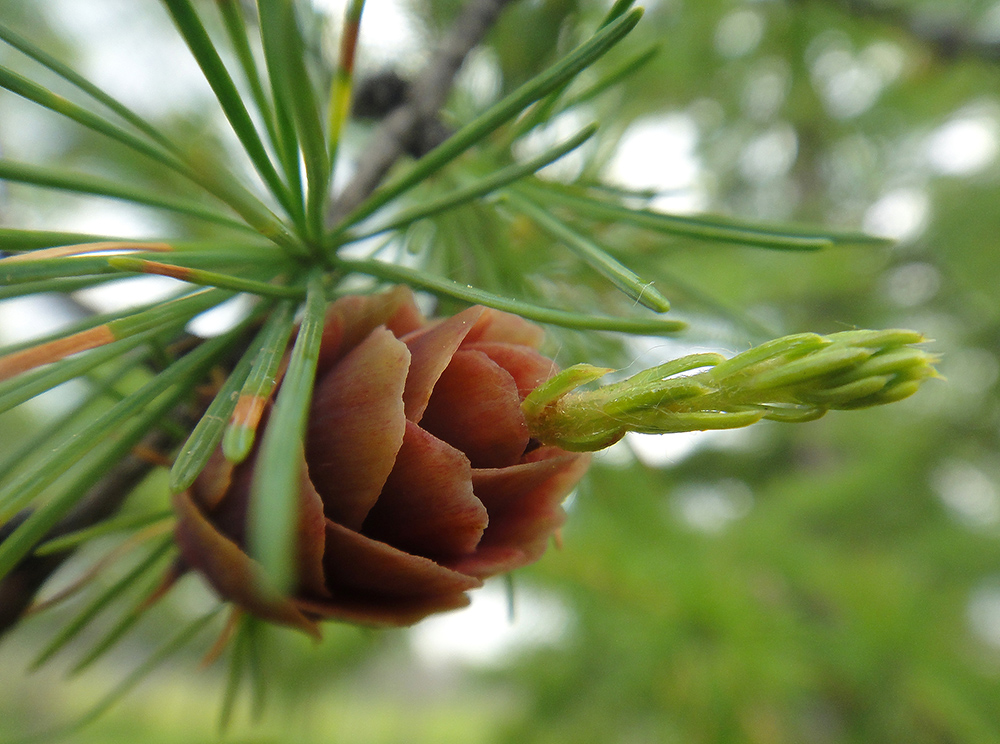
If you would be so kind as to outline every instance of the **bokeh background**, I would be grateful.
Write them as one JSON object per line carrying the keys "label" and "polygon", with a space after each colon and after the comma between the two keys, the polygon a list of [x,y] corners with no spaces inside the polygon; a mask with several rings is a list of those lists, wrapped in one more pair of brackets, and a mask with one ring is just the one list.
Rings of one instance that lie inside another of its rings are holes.
{"label": "bokeh background", "polygon": [[[778,333],[908,326],[931,337],[944,376],[901,404],[795,426],[765,422],[742,432],[628,438],[599,457],[590,477],[573,495],[562,547],[513,577],[513,607],[503,580],[479,592],[470,610],[428,620],[409,631],[374,631],[330,624],[320,645],[285,630],[268,632],[267,711],[256,721],[243,702],[225,738],[233,742],[693,744],[720,742],[845,744],[849,742],[1000,742],[1000,421],[996,395],[1000,333],[1000,3],[977,0],[651,0],[627,50],[660,44],[658,56],[623,86],[590,105],[604,133],[587,166],[626,188],[648,190],[655,208],[867,230],[894,239],[896,244],[799,255],[617,233],[619,257],[656,282],[693,329],[678,340],[557,337],[554,349],[562,362],[595,361],[636,368],[692,349],[737,351]],[[223,128],[212,97],[158,3],[117,0],[0,0],[0,17],[165,126],[209,136]],[[26,668],[47,639],[80,608],[72,602],[33,617],[0,642],[0,742],[74,719],[115,688],[176,625],[212,604],[204,587],[190,577],[168,603],[147,614],[119,650],[83,675],[67,679],[66,668],[101,633],[99,621],[61,658],[33,673]],[[198,666],[212,639],[202,637],[71,741],[207,742],[215,740],[225,665]],[[606,6],[590,0],[521,0],[508,9],[485,47],[469,60],[451,109],[459,117],[537,72],[596,22]],[[458,2],[368,1],[362,31],[361,71],[415,71]],[[117,204],[7,186],[0,194],[2,224],[98,232],[163,232],[163,218]],[[91,137],[5,92],[0,97],[0,146],[5,157],[108,171],[139,165],[102,162]],[[129,300],[124,288],[113,295],[0,303],[0,340],[10,342],[90,307]],[[0,458],[54,415],[78,392],[68,387],[0,420]],[[580,277],[552,263],[552,283],[570,298]],[[153,477],[136,500],[163,501],[163,478]],[[0,63],[32,71],[12,50],[2,47]],[[368,130],[357,125],[350,133],[359,149]],[[91,545],[91,564],[114,543]],[[145,300],[160,286],[146,282],[137,290]],[[335,3],[316,1],[317,10],[340,12]],[[330,44],[318,31],[317,54]]]}

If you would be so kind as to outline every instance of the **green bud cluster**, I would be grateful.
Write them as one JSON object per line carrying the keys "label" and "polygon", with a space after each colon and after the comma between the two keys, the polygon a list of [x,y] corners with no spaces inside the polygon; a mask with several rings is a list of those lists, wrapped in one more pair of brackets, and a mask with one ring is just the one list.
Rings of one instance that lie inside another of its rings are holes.
{"label": "green bud cluster", "polygon": [[919,333],[907,330],[857,330],[823,336],[811,333],[784,336],[730,358],[714,353],[692,354],[641,372],[625,380],[589,390],[576,390],[613,370],[582,364],[571,367],[539,386],[525,400],[522,406],[534,439],[572,451],[596,451],[617,442],[626,432],[661,433],[737,428],[765,419],[800,423],[818,418],[831,409],[850,410],[895,402],[913,394],[924,380],[938,376],[933,366],[938,357],[914,346],[927,340]]}

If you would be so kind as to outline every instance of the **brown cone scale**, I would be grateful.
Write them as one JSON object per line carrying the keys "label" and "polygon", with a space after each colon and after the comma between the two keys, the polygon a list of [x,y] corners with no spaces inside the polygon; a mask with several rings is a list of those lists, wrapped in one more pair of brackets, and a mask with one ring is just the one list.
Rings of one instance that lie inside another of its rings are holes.
{"label": "brown cone scale", "polygon": [[466,592],[481,585],[483,579],[537,561],[565,517],[560,503],[588,469],[588,456],[532,443],[520,404],[531,390],[559,370],[539,352],[542,330],[516,316],[476,306],[445,320],[425,320],[408,290],[398,288],[380,294],[342,297],[329,307],[304,449],[297,538],[298,586],[289,598],[277,596],[263,585],[260,568],[245,551],[245,523],[256,450],[229,474],[217,459],[188,493],[176,497],[178,543],[187,566],[201,573],[222,597],[263,618],[313,632],[317,620],[334,619],[376,626],[410,625],[428,615],[467,605]]}

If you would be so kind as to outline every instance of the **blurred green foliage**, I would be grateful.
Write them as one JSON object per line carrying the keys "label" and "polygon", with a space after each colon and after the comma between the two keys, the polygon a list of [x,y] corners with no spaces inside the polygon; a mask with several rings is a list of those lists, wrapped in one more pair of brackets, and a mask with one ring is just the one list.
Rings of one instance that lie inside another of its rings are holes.
{"label": "blurred green foliage", "polygon": [[[1000,61],[988,57],[988,42],[1000,38],[1000,4],[980,1],[872,3],[900,11],[887,17],[858,12],[867,3],[662,0],[652,3],[629,50],[659,41],[661,53],[638,75],[594,103],[607,150],[630,123],[668,117],[693,131],[698,176],[686,185],[702,208],[738,216],[845,227],[880,226],[904,238],[891,249],[849,248],[795,255],[663,240],[610,240],[694,322],[690,343],[740,349],[763,334],[868,327],[912,327],[933,338],[948,381],[929,385],[914,398],[889,409],[834,415],[798,428],[761,424],[739,439],[716,438],[664,465],[645,465],[630,455],[601,459],[573,503],[562,547],[516,577],[516,585],[563,602],[570,618],[560,642],[484,666],[429,662],[413,653],[406,633],[331,626],[319,647],[287,631],[271,632],[268,715],[257,724],[240,712],[228,742],[684,743],[1000,742],[1000,507],[997,384],[1000,315],[997,241],[1000,234]],[[0,700],[0,741],[81,714],[136,663],[131,654],[166,637],[204,601],[196,588],[143,619],[131,643],[71,684],[55,668],[28,676],[25,666],[78,604],[35,617],[0,645],[5,693]],[[213,740],[224,671],[195,669],[211,639],[203,640],[72,741],[196,742]],[[497,27],[490,41],[507,90],[543,67],[582,19],[600,16],[588,2],[521,1]],[[971,121],[988,134],[982,164],[964,169],[927,146],[954,122]],[[51,40],[38,4],[2,0],[3,19]],[[431,29],[441,26],[456,3],[416,4]],[[629,352],[607,343],[589,362],[629,364]],[[951,54],[934,40],[943,31],[981,44]],[[575,292],[582,278],[550,265],[552,280]],[[578,361],[578,334],[566,334],[564,361]],[[7,448],[18,430],[8,415],[0,448]],[[85,157],[86,138],[60,155]]]}

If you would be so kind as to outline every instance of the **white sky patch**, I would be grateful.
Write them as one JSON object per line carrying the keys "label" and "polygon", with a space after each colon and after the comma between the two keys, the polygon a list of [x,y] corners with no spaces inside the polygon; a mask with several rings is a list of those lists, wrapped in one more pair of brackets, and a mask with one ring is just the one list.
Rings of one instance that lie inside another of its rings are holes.
{"label": "white sky patch", "polygon": [[[196,289],[191,285],[169,277],[155,276],[131,277],[78,291],[75,295],[81,302],[99,313],[123,311],[142,305],[169,299],[185,288]],[[218,335],[231,328],[246,315],[252,301],[245,295],[239,295],[194,318],[188,325],[187,331],[205,338]]]}
{"label": "white sky patch", "polygon": [[830,114],[837,118],[851,118],[865,112],[875,104],[882,90],[882,85],[876,76],[868,69],[852,60],[846,52],[831,52],[825,60],[830,71],[824,70],[821,76],[821,91],[824,102]]}
{"label": "white sky patch", "polygon": [[739,171],[748,182],[764,184],[785,176],[794,164],[797,156],[798,139],[794,128],[786,122],[780,122],[762,132],[748,141],[739,158]]}
{"label": "white sky patch", "polygon": [[751,428],[699,431],[660,434],[643,434],[630,432],[623,438],[622,443],[629,448],[633,457],[647,467],[656,468],[668,468],[678,465],[686,458],[702,449],[744,450],[753,446],[755,434]]}
{"label": "white sky patch", "polygon": [[698,127],[700,132],[714,132],[722,128],[726,121],[726,112],[724,106],[718,101],[712,98],[702,97],[691,102],[686,111]]}
{"label": "white sky patch", "polygon": [[[3,156],[11,159],[45,163],[58,160],[72,142],[71,137],[66,135],[76,124],[59,117],[39,115],[39,107],[30,101],[14,96],[5,96],[3,114],[0,118],[0,142],[3,146]],[[7,184],[0,184],[0,199],[4,199]]]}
{"label": "white sky patch", "polygon": [[902,307],[914,307],[920,305],[934,297],[941,285],[941,275],[936,267],[926,262],[910,262],[892,269],[887,275],[884,281],[886,293],[895,304]]}
{"label": "white sky patch", "polygon": [[972,347],[948,351],[943,357],[939,366],[942,374],[947,379],[949,388],[958,393],[976,397],[984,395],[996,382],[1000,375],[1000,364],[994,351],[983,348]]}
{"label": "white sky patch", "polygon": [[940,174],[953,176],[967,176],[980,172],[995,162],[1000,146],[1000,124],[995,117],[984,113],[956,117],[942,125],[929,135],[926,142],[926,154],[929,165]]}
{"label": "white sky patch", "polygon": [[68,412],[84,400],[90,388],[88,384],[79,379],[73,379],[48,390],[22,403],[23,410],[42,423],[52,420]]}
{"label": "white sky patch", "polygon": [[637,460],[627,441],[623,438],[611,446],[597,452],[593,453],[594,462],[602,466],[616,468],[624,468],[629,467]]}
{"label": "white sky patch", "polygon": [[994,583],[981,586],[973,591],[967,606],[967,616],[969,625],[973,633],[983,642],[995,648],[1000,649],[1000,586]]}
{"label": "white sky patch", "polygon": [[[537,156],[569,139],[593,121],[584,108],[578,108],[559,114],[544,125],[537,127],[514,145],[514,152],[518,159],[522,161]],[[577,177],[585,164],[587,152],[595,147],[592,139],[538,171],[539,176],[559,181],[570,181]]]}
{"label": "white sky patch", "polygon": [[976,25],[975,32],[976,38],[981,41],[988,43],[995,43],[1000,41],[1000,2],[995,2],[992,6],[981,15]]}
{"label": "white sky patch", "polygon": [[240,294],[197,316],[187,324],[187,331],[203,338],[208,338],[220,335],[234,327],[240,321],[246,317],[252,306],[253,301],[247,294]]}
{"label": "white sky patch", "polygon": [[[403,61],[420,53],[422,48],[420,36],[416,31],[419,25],[401,0],[379,0],[366,3],[362,15],[359,42],[359,58],[366,67],[382,68]],[[313,6],[333,18],[336,43],[339,44],[339,32],[348,0],[313,0]]]}
{"label": "white sky patch", "polygon": [[736,58],[744,56],[754,51],[762,40],[765,28],[764,18],[761,13],[747,8],[742,8],[729,13],[720,20],[716,27],[714,42],[717,53],[724,57],[731,58]]}
{"label": "white sky patch", "polygon": [[714,534],[720,532],[732,523],[748,515],[753,507],[753,498],[751,490],[744,482],[732,479],[726,479],[713,482],[693,483],[684,485],[671,494],[669,500],[670,513],[678,518],[689,527],[698,531]]}
{"label": "white sky patch", "polygon": [[79,45],[80,57],[73,63],[77,70],[142,114],[156,118],[195,110],[214,99],[207,82],[172,23],[164,21],[163,11],[155,6],[130,0],[52,0],[47,3],[47,15],[57,29],[71,38]]}
{"label": "white sky patch", "polygon": [[502,72],[495,53],[489,48],[478,48],[467,57],[456,79],[456,86],[468,94],[477,107],[484,109],[497,99],[501,90],[502,80]]}
{"label": "white sky patch", "polygon": [[941,465],[931,476],[931,484],[953,517],[966,526],[979,529],[996,527],[1000,522],[1000,492],[994,480],[973,464],[959,460],[950,460]]}
{"label": "white sky patch", "polygon": [[570,630],[571,614],[567,607],[553,595],[539,592],[515,583],[515,612],[513,622],[509,617],[507,591],[503,580],[488,581],[482,589],[470,592],[471,604],[465,609],[428,618],[409,632],[411,646],[418,657],[428,664],[462,664],[474,666],[498,666],[518,653],[529,649],[557,645]]}
{"label": "white sky patch", "polygon": [[861,60],[877,72],[884,85],[888,85],[898,79],[906,69],[906,54],[900,46],[890,41],[880,40],[872,43],[863,49],[860,55]]}
{"label": "white sky patch", "polygon": [[700,187],[701,167],[696,151],[699,135],[697,124],[691,116],[683,113],[674,113],[662,116],[639,119],[626,129],[609,164],[607,175],[611,181],[627,188],[653,190],[661,193],[651,204],[652,208],[672,212],[689,213],[703,209],[708,199]]}
{"label": "white sky patch", "polygon": [[69,231],[129,238],[140,238],[165,235],[166,228],[153,209],[109,199],[95,198],[82,199],[71,206],[59,209],[53,216],[58,222],[49,221],[44,227],[55,230],[55,224],[61,229]]}
{"label": "white sky patch", "polygon": [[887,192],[872,205],[866,212],[863,223],[864,229],[871,234],[905,242],[912,240],[919,236],[925,228],[929,216],[930,202],[928,195],[922,188],[902,187]]}
{"label": "white sky patch", "polygon": [[55,302],[49,297],[42,295],[30,295],[25,297],[13,298],[0,302],[0,344],[5,345],[18,343],[50,334],[80,318],[71,312],[65,304]]}
{"label": "white sky patch", "polygon": [[83,303],[99,313],[117,312],[138,306],[164,300],[175,295],[185,286],[190,286],[178,280],[161,276],[142,276],[128,278],[81,290],[74,294]]}
{"label": "white sky patch", "polygon": [[741,106],[749,117],[757,121],[767,121],[776,116],[785,102],[791,84],[791,72],[786,61],[777,57],[770,57],[754,64],[748,72],[741,96]]}
{"label": "white sky patch", "polygon": [[851,41],[847,35],[838,31],[829,31],[818,36],[809,47],[810,68],[813,84],[830,115],[836,118],[849,119],[868,111],[878,100],[885,88],[897,79],[905,68],[905,54],[901,48],[889,42],[876,42],[856,53],[852,49]]}
{"label": "white sky patch", "polygon": [[638,460],[647,467],[662,468],[674,466],[706,444],[716,432],[705,432],[697,431],[668,434],[644,434],[632,432],[626,434],[623,440]]}
{"label": "white sky patch", "polygon": [[629,365],[617,372],[616,379],[622,379],[654,366],[660,365],[687,355],[705,353],[719,353],[725,356],[732,356],[735,352],[722,346],[700,345],[685,342],[681,340],[656,336],[632,335],[624,339],[627,354],[630,361]]}

